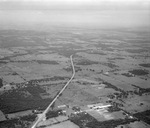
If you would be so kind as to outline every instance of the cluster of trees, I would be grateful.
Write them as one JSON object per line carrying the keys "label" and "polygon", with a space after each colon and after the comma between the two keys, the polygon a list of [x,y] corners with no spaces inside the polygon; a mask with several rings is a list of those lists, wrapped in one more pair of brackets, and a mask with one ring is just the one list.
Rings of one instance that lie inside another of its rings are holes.
{"label": "cluster of trees", "polygon": [[148,70],[142,69],[136,69],[129,71],[129,72],[135,75],[145,75],[149,74]]}
{"label": "cluster of trees", "polygon": [[33,122],[37,116],[34,114],[32,115],[23,116],[18,118],[17,118],[4,121],[0,122],[0,124],[1,128],[28,128],[30,126],[31,122]]}
{"label": "cluster of trees", "polygon": [[56,76],[49,78],[37,79],[31,80],[27,82],[31,85],[32,84],[36,84],[42,82],[47,82],[51,81],[64,80],[69,78],[67,77]]}
{"label": "cluster of trees", "polygon": [[86,124],[86,128],[114,128],[118,126],[119,125],[124,125],[128,123],[134,122],[136,120],[134,119],[120,119],[116,120],[112,120],[100,122],[96,121],[93,122],[89,122]]}
{"label": "cluster of trees", "polygon": [[125,91],[119,88],[118,88],[110,83],[109,83],[105,81],[104,80],[103,84],[107,85],[106,88],[113,88],[115,90],[120,92],[124,94],[127,93]]}
{"label": "cluster of trees", "polygon": [[[0,108],[5,114],[8,113],[12,113],[20,111],[22,111],[30,109],[36,109],[40,107],[41,109],[45,109],[48,105],[52,99],[48,98],[49,99],[42,99],[40,95],[40,93],[46,93],[44,92],[46,91],[39,86],[35,86],[31,85],[23,88],[15,89],[14,89],[3,93],[0,98],[0,104],[1,102]],[[27,94],[28,94],[29,92],[29,95],[24,95]]]}
{"label": "cluster of trees", "polygon": [[132,118],[134,119],[127,118],[123,119],[112,120],[104,121],[97,121],[94,117],[90,116],[87,112],[86,115],[83,111],[83,113],[75,114],[73,114],[70,118],[71,121],[79,126],[79,127],[84,128],[114,128],[118,126],[118,125],[122,125],[136,121],[137,119]]}
{"label": "cluster of trees", "polygon": [[3,85],[3,81],[0,77],[0,89]]}
{"label": "cluster of trees", "polygon": [[134,114],[134,116],[143,121],[149,124],[150,124],[150,117],[149,119],[150,115],[150,110],[145,110],[147,111],[141,112]]}
{"label": "cluster of trees", "polygon": [[143,64],[138,64],[141,66],[149,68],[150,67],[150,63],[147,63]]}
{"label": "cluster of trees", "polygon": [[96,122],[96,119],[88,114],[89,113],[80,112],[82,113],[75,114],[71,114],[70,118],[69,118],[72,122],[76,124],[81,128],[82,128],[86,127],[87,123],[92,123]]}
{"label": "cluster of trees", "polygon": [[87,65],[98,64],[98,62],[87,60],[82,60],[78,62],[77,61],[76,65]]}
{"label": "cluster of trees", "polygon": [[62,110],[54,110],[56,111],[52,110],[54,111],[48,111],[46,114],[46,119],[47,119],[59,116],[60,114],[61,112],[62,114]]}

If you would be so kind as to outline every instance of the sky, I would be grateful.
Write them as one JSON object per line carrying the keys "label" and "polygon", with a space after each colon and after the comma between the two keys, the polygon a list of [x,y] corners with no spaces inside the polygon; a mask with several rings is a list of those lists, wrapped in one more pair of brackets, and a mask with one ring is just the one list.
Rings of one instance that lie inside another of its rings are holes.
{"label": "sky", "polygon": [[83,8],[94,9],[92,8],[97,9],[101,8],[104,9],[122,8],[129,9],[148,9],[150,6],[150,0],[0,0],[0,9],[6,9],[4,10],[11,9],[81,9]]}
{"label": "sky", "polygon": [[40,24],[40,26],[50,26],[48,27],[55,26],[64,26],[87,27],[98,27],[103,28],[114,27],[133,27],[146,26],[150,27],[150,0],[0,0],[0,23],[1,27],[5,27],[4,28],[9,26],[13,27],[20,26],[34,26],[38,28]]}

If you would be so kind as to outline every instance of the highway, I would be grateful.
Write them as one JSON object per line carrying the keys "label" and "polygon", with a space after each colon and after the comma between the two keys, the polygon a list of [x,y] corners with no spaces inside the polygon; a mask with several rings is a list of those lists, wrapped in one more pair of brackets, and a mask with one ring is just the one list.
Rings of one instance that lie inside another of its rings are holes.
{"label": "highway", "polygon": [[66,84],[55,97],[49,105],[43,112],[44,113],[40,114],[38,118],[34,123],[31,128],[36,128],[37,124],[42,120],[46,118],[46,114],[49,110],[53,104],[59,97],[67,87],[69,84],[73,79],[75,75],[75,70],[72,58],[73,55],[71,55],[70,58],[73,72],[72,76],[68,82]]}

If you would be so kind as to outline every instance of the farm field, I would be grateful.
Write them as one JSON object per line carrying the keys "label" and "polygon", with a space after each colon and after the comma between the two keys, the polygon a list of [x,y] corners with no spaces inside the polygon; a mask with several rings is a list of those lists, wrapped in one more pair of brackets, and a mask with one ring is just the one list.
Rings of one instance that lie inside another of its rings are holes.
{"label": "farm field", "polygon": [[[131,128],[148,128],[150,115],[148,114],[150,106],[150,39],[149,34],[146,30],[120,29],[113,30],[73,29],[65,30],[59,29],[48,32],[21,30],[0,30],[0,125],[6,128],[13,127],[11,128],[24,127],[30,127],[37,118],[39,113],[43,111],[55,97],[67,82],[72,75],[72,69],[70,60],[70,56],[73,55],[73,61],[75,69],[75,76],[69,85],[52,107],[52,111],[61,110],[61,114],[53,113],[54,117],[50,117],[53,118],[62,115],[67,116],[67,120],[63,121],[57,121],[49,126],[43,126],[46,128],[55,128],[64,127],[68,125],[72,128],[79,128],[77,127],[89,128],[93,127],[98,128],[99,125],[104,128],[105,124],[113,123],[112,128],[130,127]],[[110,105],[107,109],[96,108],[90,108],[87,106],[100,103],[99,107]],[[58,107],[63,105],[68,106],[64,108]],[[105,128],[110,127],[107,124]],[[141,118],[142,115],[146,118]],[[92,125],[94,122],[95,126]]]}

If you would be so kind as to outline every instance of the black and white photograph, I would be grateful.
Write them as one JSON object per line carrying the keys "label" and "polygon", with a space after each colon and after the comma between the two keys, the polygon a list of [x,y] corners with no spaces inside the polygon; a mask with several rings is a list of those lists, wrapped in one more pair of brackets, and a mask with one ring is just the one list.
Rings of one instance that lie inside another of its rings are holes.
{"label": "black and white photograph", "polygon": [[150,128],[150,0],[0,0],[0,128]]}

